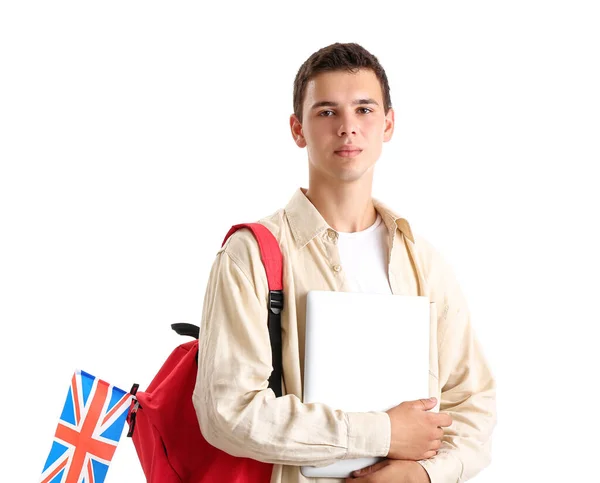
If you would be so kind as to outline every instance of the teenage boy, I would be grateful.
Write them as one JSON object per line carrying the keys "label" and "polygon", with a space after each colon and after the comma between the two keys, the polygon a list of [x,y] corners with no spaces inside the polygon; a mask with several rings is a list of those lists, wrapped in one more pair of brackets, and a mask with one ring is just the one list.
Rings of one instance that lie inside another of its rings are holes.
{"label": "teenage boy", "polygon": [[[291,134],[297,146],[308,149],[309,189],[297,188],[286,207],[258,221],[273,232],[282,250],[285,300],[282,318],[284,396],[277,398],[267,384],[272,370],[268,327],[268,285],[257,242],[249,230],[237,230],[219,250],[209,276],[201,322],[198,376],[193,399],[202,432],[209,443],[233,455],[274,463],[271,483],[336,482],[340,479],[306,479],[300,472],[301,465],[323,466],[345,458],[387,457],[354,477],[355,482],[454,483],[470,479],[490,463],[492,431],[496,423],[495,382],[471,324],[469,309],[450,266],[427,240],[412,232],[409,222],[372,196],[373,173],[384,143],[391,139],[395,123],[386,74],[377,59],[360,45],[335,43],[312,54],[298,71],[294,85],[294,112],[290,119]],[[320,404],[302,404],[306,295],[309,290],[355,291],[418,295],[420,285],[427,288],[432,307],[437,307],[437,363],[430,371],[430,383],[437,389],[436,398],[402,402],[386,412],[345,412]],[[431,410],[439,400],[439,413]]]}

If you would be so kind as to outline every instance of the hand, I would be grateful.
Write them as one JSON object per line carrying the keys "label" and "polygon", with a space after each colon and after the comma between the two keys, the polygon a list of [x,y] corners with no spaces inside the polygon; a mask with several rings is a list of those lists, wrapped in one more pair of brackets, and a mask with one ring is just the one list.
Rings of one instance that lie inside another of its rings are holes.
{"label": "hand", "polygon": [[368,467],[353,473],[358,474],[357,477],[345,479],[345,483],[431,483],[428,473],[420,464],[414,461],[402,460],[392,460],[386,459]]}
{"label": "hand", "polygon": [[407,401],[387,411],[391,421],[392,430],[390,446],[387,458],[397,460],[411,460],[416,461],[433,457],[441,446],[441,442],[444,432],[442,427],[452,425],[452,419],[450,415],[444,413],[428,412],[428,410],[434,408],[436,404],[436,398],[430,399],[421,399],[413,401]]}

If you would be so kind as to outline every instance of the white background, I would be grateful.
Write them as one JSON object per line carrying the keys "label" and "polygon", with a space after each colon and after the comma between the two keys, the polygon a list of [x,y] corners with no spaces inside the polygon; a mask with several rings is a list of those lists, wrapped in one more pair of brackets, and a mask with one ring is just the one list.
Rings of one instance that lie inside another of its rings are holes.
{"label": "white background", "polygon": [[[373,194],[398,211],[450,261],[469,302],[475,326],[498,382],[498,424],[494,434],[493,463],[473,480],[480,483],[546,481],[591,481],[600,427],[595,409],[597,398],[599,300],[598,165],[600,161],[600,16],[597,2],[568,1],[370,2],[241,2],[209,6],[200,2],[3,2],[0,7],[0,354],[2,422],[1,457],[3,482],[30,482],[39,479],[74,368],[81,368],[127,390],[136,381],[144,389],[169,352],[184,340],[170,331],[172,322],[199,323],[208,274],[215,255],[230,225],[256,220],[284,207],[296,188],[308,186],[306,151],[296,147],[289,132],[293,80],[298,68],[311,53],[333,42],[358,42],[379,58],[390,80],[397,127],[376,168]],[[143,482],[143,476],[131,440],[122,438],[106,482]]]}

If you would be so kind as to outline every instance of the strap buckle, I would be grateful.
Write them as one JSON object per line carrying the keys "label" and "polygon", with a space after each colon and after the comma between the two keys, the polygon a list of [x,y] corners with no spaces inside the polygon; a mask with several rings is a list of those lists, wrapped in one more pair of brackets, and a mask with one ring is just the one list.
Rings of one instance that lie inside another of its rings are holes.
{"label": "strap buckle", "polygon": [[277,315],[280,314],[284,306],[284,298],[282,290],[271,290],[269,293],[269,309],[272,313]]}

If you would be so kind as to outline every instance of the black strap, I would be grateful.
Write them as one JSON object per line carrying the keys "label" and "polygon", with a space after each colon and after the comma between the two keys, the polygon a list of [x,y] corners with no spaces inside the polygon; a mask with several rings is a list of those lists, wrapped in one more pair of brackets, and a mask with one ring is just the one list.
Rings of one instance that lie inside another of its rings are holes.
{"label": "black strap", "polygon": [[272,354],[272,362],[273,370],[269,379],[269,386],[274,392],[277,398],[282,396],[282,377],[283,373],[282,360],[282,341],[281,318],[281,312],[283,308],[284,302],[283,292],[279,290],[270,290],[269,296],[268,324]]}
{"label": "black strap", "polygon": [[199,337],[199,327],[195,325],[187,323],[175,323],[170,326],[177,334],[185,336],[189,336],[198,339]]}
{"label": "black strap", "polygon": [[[134,432],[136,421],[137,411],[140,406],[139,402],[136,398],[134,405],[130,412],[129,417],[129,429],[126,437],[132,438]],[[139,388],[139,384],[134,383],[129,393],[135,396]]]}
{"label": "black strap", "polygon": [[[282,359],[282,342],[281,319],[281,314],[284,304],[284,298],[282,290],[271,290],[269,294],[268,326],[272,355],[272,363],[273,369],[269,381],[269,386],[274,392],[277,398],[282,396],[282,378],[283,374]],[[199,337],[199,327],[195,325],[187,323],[176,323],[171,325],[172,329],[179,335],[189,336],[198,339]]]}

